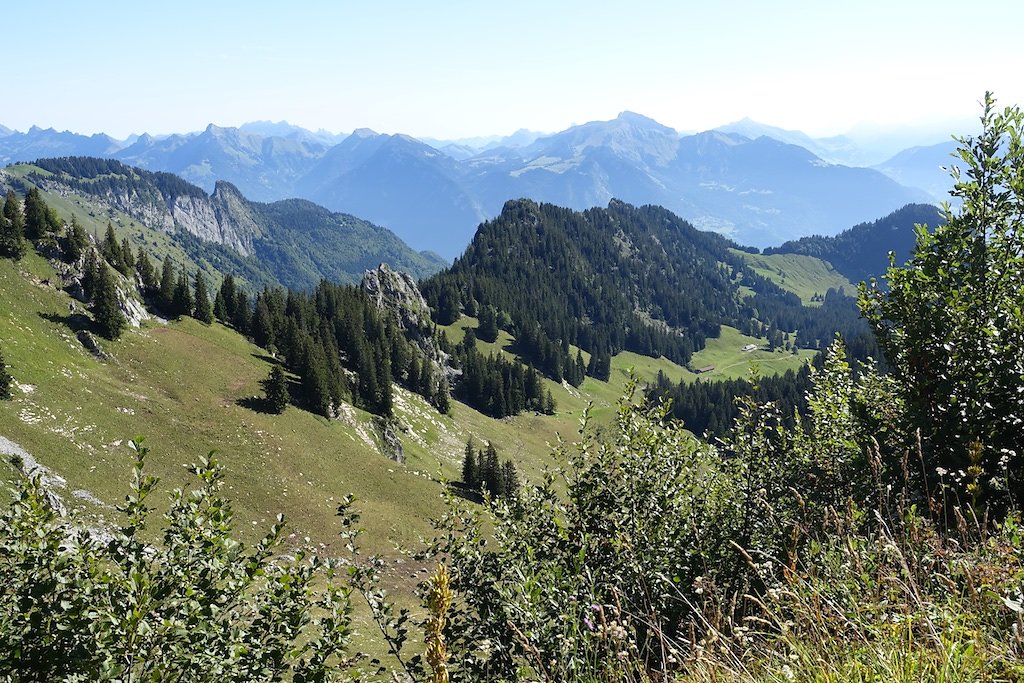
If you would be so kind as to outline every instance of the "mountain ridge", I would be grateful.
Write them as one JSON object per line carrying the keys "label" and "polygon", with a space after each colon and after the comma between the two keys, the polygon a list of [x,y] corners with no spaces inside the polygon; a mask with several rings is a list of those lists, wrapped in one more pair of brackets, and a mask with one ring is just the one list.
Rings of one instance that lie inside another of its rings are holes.
{"label": "mountain ridge", "polygon": [[785,146],[766,143],[774,138],[717,131],[684,135],[641,114],[625,111],[610,121],[591,121],[547,136],[518,132],[475,151],[469,146],[439,149],[409,136],[359,129],[337,141],[284,123],[255,122],[236,128],[208,125],[203,131],[159,137],[142,134],[126,145],[105,136],[88,137],[39,129],[0,137],[0,161],[76,155],[82,150],[150,170],[173,172],[211,192],[216,180],[229,180],[252,200],[264,202],[298,196],[388,227],[410,244],[454,258],[469,241],[478,222],[498,214],[509,197],[527,197],[580,210],[605,205],[613,197],[639,204],[658,204],[690,219],[700,228],[717,230],[747,244],[763,247],[807,234],[835,232],[849,225],[885,214],[907,203],[929,199],[925,192],[905,187],[878,170],[834,165],[812,154],[804,159]]}

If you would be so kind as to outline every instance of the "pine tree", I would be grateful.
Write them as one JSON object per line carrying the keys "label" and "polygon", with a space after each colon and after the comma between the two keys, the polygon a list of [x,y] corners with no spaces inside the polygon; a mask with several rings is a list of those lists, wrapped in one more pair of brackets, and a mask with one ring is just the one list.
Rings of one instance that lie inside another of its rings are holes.
{"label": "pine tree", "polygon": [[228,308],[231,312],[231,324],[240,334],[249,335],[252,325],[252,315],[247,294],[240,289],[235,292],[233,306],[228,303]]}
{"label": "pine tree", "polygon": [[468,488],[476,490],[480,485],[479,473],[477,467],[477,457],[472,436],[470,436],[466,444],[462,468],[462,481]]}
{"label": "pine tree", "polygon": [[488,342],[495,342],[498,334],[497,317],[497,312],[493,305],[488,304],[480,308],[479,315],[479,323],[476,334],[478,338]]}
{"label": "pine tree", "polygon": [[501,471],[498,456],[496,449],[492,443],[488,442],[482,457],[483,464],[482,469],[481,478],[485,487],[492,496],[498,496],[504,493],[503,483],[501,479]]}
{"label": "pine tree", "polygon": [[128,322],[120,309],[117,288],[113,274],[107,264],[100,263],[98,273],[96,291],[93,297],[93,315],[100,334],[110,340],[115,340],[121,335]]}
{"label": "pine tree", "polygon": [[438,388],[434,398],[434,405],[442,415],[451,413],[451,401],[449,383],[443,374],[438,383]]}
{"label": "pine tree", "polygon": [[117,268],[125,277],[131,277],[136,265],[136,260],[129,239],[123,238],[119,249],[120,261]]}
{"label": "pine tree", "polygon": [[171,310],[176,317],[192,315],[193,309],[193,302],[191,290],[183,269],[178,275],[174,289]]}
{"label": "pine tree", "polygon": [[0,353],[0,400],[6,400],[12,398],[11,385],[13,380],[11,375],[7,372],[5,360],[1,351]]}
{"label": "pine tree", "polygon": [[175,266],[169,257],[165,257],[163,261],[159,288],[158,305],[161,310],[169,317],[174,315],[174,300],[175,284],[177,276]]}
{"label": "pine tree", "polygon": [[283,413],[287,407],[289,398],[288,393],[287,379],[280,365],[274,363],[268,376],[264,381],[265,400],[269,410],[274,413],[279,414]]}
{"label": "pine tree", "polygon": [[234,319],[236,308],[236,299],[241,290],[237,290],[233,275],[229,273],[224,278],[218,291],[219,298],[223,301],[221,314],[215,313],[219,319],[226,323],[230,322]]}
{"label": "pine tree", "polygon": [[96,250],[90,248],[84,265],[81,283],[84,295],[87,301],[91,301],[94,299],[97,287],[99,274],[99,264]]}
{"label": "pine tree", "polygon": [[159,288],[159,284],[154,266],[145,251],[140,249],[138,258],[136,262],[136,270],[142,283],[144,294],[151,297]]}
{"label": "pine tree", "polygon": [[218,289],[214,300],[213,309],[213,314],[216,319],[222,323],[226,323],[230,321],[230,317],[227,312],[227,306],[221,289]]}
{"label": "pine tree", "polygon": [[510,460],[505,460],[501,469],[501,473],[504,491],[504,495],[508,498],[513,499],[517,499],[520,485],[518,473],[514,463]]}
{"label": "pine tree", "polygon": [[209,324],[213,323],[213,313],[207,290],[205,279],[197,268],[194,282],[195,318],[202,323]]}
{"label": "pine tree", "polygon": [[121,247],[118,241],[112,224],[108,222],[104,239],[101,244],[101,251],[104,257],[110,265],[120,270],[122,266],[122,260]]}
{"label": "pine tree", "polygon": [[0,218],[0,255],[19,260],[26,254],[27,246],[24,237],[24,219],[22,215],[20,203],[13,189],[7,191],[7,195],[3,207],[2,218]]}
{"label": "pine tree", "polygon": [[37,241],[43,238],[47,232],[48,225],[46,212],[47,208],[37,187],[32,187],[26,192],[24,203],[24,236],[31,241]]}
{"label": "pine tree", "polygon": [[80,260],[88,243],[88,238],[84,229],[78,221],[73,215],[71,222],[68,226],[66,232],[64,255],[64,260],[70,263],[75,263]]}
{"label": "pine tree", "polygon": [[555,401],[551,392],[549,388],[544,399],[543,412],[548,415],[554,415],[556,407]]}

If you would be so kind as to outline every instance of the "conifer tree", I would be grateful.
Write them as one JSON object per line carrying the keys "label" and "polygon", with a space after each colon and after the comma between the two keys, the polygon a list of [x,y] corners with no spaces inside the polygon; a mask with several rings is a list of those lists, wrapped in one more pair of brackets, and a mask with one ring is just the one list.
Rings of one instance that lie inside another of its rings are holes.
{"label": "conifer tree", "polygon": [[205,279],[197,268],[194,283],[194,298],[195,302],[194,307],[195,313],[194,317],[199,321],[206,324],[211,324],[213,321],[213,313],[207,290]]}
{"label": "conifer tree", "polygon": [[12,376],[7,372],[5,360],[0,350],[0,400],[6,400],[12,398],[11,385],[13,381]]}
{"label": "conifer tree", "polygon": [[213,305],[213,316],[219,321],[226,323],[230,321],[230,317],[227,312],[227,308],[222,290],[218,288]]}
{"label": "conifer tree", "polygon": [[450,391],[447,379],[442,375],[439,381],[437,391],[434,398],[434,405],[442,415],[451,413],[451,402]]}
{"label": "conifer tree", "polygon": [[19,260],[23,257],[27,249],[27,245],[24,238],[24,219],[22,215],[20,203],[13,189],[9,189],[3,205],[2,217],[0,217],[0,255]]}
{"label": "conifer tree", "polygon": [[96,249],[89,249],[84,266],[82,280],[81,282],[84,296],[89,302],[94,299],[98,281],[99,271],[99,265]]}
{"label": "conifer tree", "polygon": [[234,318],[237,293],[241,293],[236,288],[235,280],[232,274],[228,273],[224,278],[218,291],[219,295],[223,302],[222,308],[223,310],[222,314],[217,314],[218,318],[225,322],[231,322]]}
{"label": "conifer tree", "polygon": [[466,443],[462,468],[462,481],[470,489],[478,489],[480,485],[479,474],[477,468],[477,456],[472,436],[470,436]]}
{"label": "conifer tree", "polygon": [[93,315],[100,334],[110,340],[115,340],[121,335],[127,323],[126,319],[120,308],[116,283],[113,275],[106,263],[100,263],[98,272],[96,290],[93,299]]}
{"label": "conifer tree", "polygon": [[489,441],[483,453],[483,463],[481,477],[486,488],[490,492],[492,496],[499,496],[504,494],[504,488],[501,476],[501,469],[496,447]]}
{"label": "conifer tree", "polygon": [[269,410],[274,413],[279,414],[283,413],[287,406],[289,397],[286,376],[280,365],[274,363],[268,376],[264,381],[265,400]]}
{"label": "conifer tree", "polygon": [[122,262],[121,248],[116,236],[112,224],[108,222],[104,239],[101,244],[101,252],[109,264],[120,270]]}
{"label": "conifer tree", "polygon": [[505,460],[501,469],[502,484],[504,489],[504,495],[508,498],[513,499],[517,499],[520,485],[518,473],[514,463],[510,460]]}
{"label": "conifer tree", "polygon": [[159,283],[157,279],[155,268],[144,250],[140,249],[138,258],[136,262],[136,270],[141,280],[144,292],[148,296],[152,296],[159,288]]}
{"label": "conifer tree", "polygon": [[136,265],[136,260],[129,239],[123,238],[119,250],[120,260],[117,269],[126,277],[131,277]]}
{"label": "conifer tree", "polygon": [[479,309],[479,323],[476,334],[481,339],[488,342],[495,342],[498,334],[497,317],[497,312],[493,305],[487,304]]}
{"label": "conifer tree", "polygon": [[171,309],[176,317],[192,315],[193,310],[193,302],[191,290],[183,269],[179,274],[174,289]]}
{"label": "conifer tree", "polygon": [[46,234],[48,226],[46,213],[47,208],[37,187],[32,187],[27,191],[24,201],[24,233],[26,238],[32,241],[38,241]]}
{"label": "conifer tree", "polygon": [[78,221],[73,215],[71,222],[68,226],[66,232],[64,255],[65,262],[76,263],[81,257],[88,243],[88,238],[84,229]]}
{"label": "conifer tree", "polygon": [[242,290],[239,289],[235,292],[233,305],[226,303],[231,313],[231,324],[240,334],[247,335],[251,332],[251,321],[252,315],[247,294]]}
{"label": "conifer tree", "polygon": [[252,336],[255,343],[260,346],[269,350],[271,346],[276,346],[276,329],[266,296],[261,295],[257,299],[254,316],[252,322]]}
{"label": "conifer tree", "polygon": [[158,305],[165,315],[173,316],[174,312],[173,308],[174,304],[175,283],[177,277],[175,268],[169,256],[165,257],[163,261],[159,289]]}

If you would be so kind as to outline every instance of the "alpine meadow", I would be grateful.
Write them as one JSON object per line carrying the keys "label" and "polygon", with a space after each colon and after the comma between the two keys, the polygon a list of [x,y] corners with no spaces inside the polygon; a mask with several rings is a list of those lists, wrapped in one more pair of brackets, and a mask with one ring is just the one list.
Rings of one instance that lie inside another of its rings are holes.
{"label": "alpine meadow", "polygon": [[[26,84],[0,124],[0,652],[0,681],[538,683],[1024,682],[1024,110],[985,91],[973,124],[929,134],[925,117],[869,126],[824,105],[861,96],[867,60],[844,72],[823,50],[820,65],[841,87],[797,73],[820,92],[786,109],[787,81],[754,82],[794,61],[781,43],[761,55],[736,47],[766,16],[729,17],[712,8],[638,21],[624,7],[613,28],[601,8],[547,8],[544,22],[530,1],[522,17],[482,7],[395,12],[321,7],[302,21],[209,9],[209,23],[173,50],[196,81],[156,92],[143,76],[169,47],[137,18],[107,16],[103,30],[118,39],[123,82],[98,108],[69,76],[53,81],[64,112],[32,107],[36,84]],[[350,127],[347,135],[268,120],[195,129],[192,108],[225,122],[252,112],[320,113],[336,126],[372,114],[390,131],[414,120],[433,136]],[[672,122],[730,115],[738,105],[813,127],[815,134],[743,120],[679,130],[634,112],[563,126],[628,97]],[[815,49],[863,20],[821,9],[820,36],[790,7],[778,40]],[[683,80],[694,96],[678,100],[668,66],[731,48],[737,55]],[[54,45],[77,46],[64,24],[80,9],[56,11]],[[511,135],[482,135],[480,121],[498,127],[515,114],[524,126]],[[923,71],[906,95],[935,92]],[[669,18],[694,46],[668,41]],[[876,106],[904,115],[904,99]],[[174,133],[125,133],[145,124]],[[721,32],[722,50],[701,34]],[[40,54],[39,78],[54,67]]]}

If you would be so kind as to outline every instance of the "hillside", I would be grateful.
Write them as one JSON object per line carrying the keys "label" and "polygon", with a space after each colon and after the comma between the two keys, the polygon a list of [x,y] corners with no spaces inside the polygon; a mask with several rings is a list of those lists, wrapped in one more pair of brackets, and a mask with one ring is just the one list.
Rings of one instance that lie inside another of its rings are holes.
{"label": "hillside", "polygon": [[488,315],[490,333],[480,337],[489,341],[500,328],[516,334],[515,352],[552,378],[577,384],[582,375],[573,369],[581,363],[570,347],[580,348],[601,362],[586,362],[586,375],[602,377],[609,357],[624,351],[657,358],[663,356],[681,365],[693,364],[692,358],[727,325],[754,336],[769,337],[775,346],[783,346],[784,333],[797,333],[801,348],[819,349],[839,330],[851,338],[864,332],[851,300],[833,296],[822,309],[803,306],[799,297],[749,268],[735,244],[714,232],[702,232],[663,208],[611,202],[607,208],[580,212],[525,200],[508,202],[499,217],[482,225],[468,249],[450,268],[425,281],[422,287],[439,323],[449,324],[461,314]]}
{"label": "hillside", "polygon": [[780,246],[764,250],[766,256],[785,254],[811,256],[828,262],[853,283],[884,275],[889,265],[888,252],[895,252],[896,264],[903,264],[910,256],[915,243],[914,225],[925,224],[932,230],[945,221],[938,207],[925,204],[910,204],[878,220],[856,225],[834,236],[815,235],[784,243]]}
{"label": "hillside", "polygon": [[[109,515],[109,506],[116,504],[129,474],[131,454],[125,445],[129,438],[144,436],[152,451],[148,467],[171,487],[186,482],[181,466],[214,448],[227,470],[229,491],[241,522],[262,528],[278,511],[286,514],[298,533],[330,546],[335,540],[334,503],[349,492],[357,496],[372,547],[387,550],[392,539],[409,542],[426,529],[426,520],[440,510],[438,476],[457,478],[463,444],[471,434],[478,442],[492,441],[528,478],[538,477],[543,466],[552,462],[547,444],[574,432],[583,407],[593,401],[597,418],[608,419],[632,372],[651,381],[659,370],[674,379],[691,381],[696,375],[669,362],[623,353],[614,358],[608,382],[588,378],[578,390],[545,380],[557,399],[558,409],[554,416],[523,415],[496,421],[456,401],[450,415],[440,415],[419,396],[396,387],[395,414],[405,459],[402,465],[385,458],[375,416],[349,406],[338,420],[329,420],[293,406],[276,416],[254,409],[271,362],[265,351],[219,323],[204,325],[188,317],[167,323],[149,321],[114,342],[99,342],[112,359],[101,361],[81,345],[73,333],[82,323],[68,314],[69,297],[57,288],[59,277],[46,260],[32,253],[19,263],[0,258],[0,289],[9,305],[0,318],[0,338],[7,365],[16,382],[13,401],[0,402],[0,435],[24,448],[68,483],[61,492],[67,501],[100,518]],[[750,361],[757,359],[776,371],[797,367],[810,356],[762,352],[750,357],[739,348],[751,339],[727,334],[704,351],[721,364],[723,376],[744,375]],[[459,325],[475,326],[476,320],[463,318]]]}
{"label": "hillside", "polygon": [[133,168],[114,161],[76,157],[39,160],[30,166],[12,167],[7,173],[68,202],[73,197],[93,215],[120,212],[152,230],[169,235],[195,261],[223,262],[220,269],[259,283],[271,282],[298,289],[310,289],[323,279],[339,282],[357,283],[364,271],[384,261],[419,278],[436,271],[445,264],[437,256],[414,252],[390,231],[350,215],[333,213],[306,200],[284,200],[268,204],[248,201],[233,185],[218,181],[211,195],[176,176]]}

